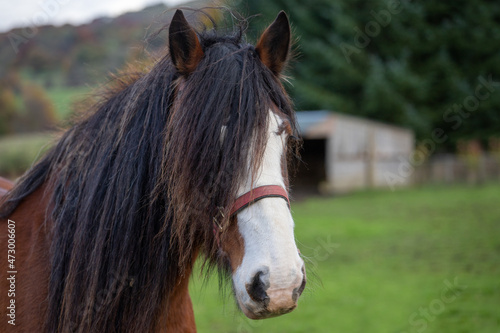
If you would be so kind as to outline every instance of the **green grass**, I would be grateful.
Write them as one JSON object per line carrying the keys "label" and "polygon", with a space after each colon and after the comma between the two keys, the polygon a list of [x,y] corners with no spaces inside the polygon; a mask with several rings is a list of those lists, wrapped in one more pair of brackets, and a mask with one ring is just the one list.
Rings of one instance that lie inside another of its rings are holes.
{"label": "green grass", "polygon": [[48,133],[29,133],[10,136],[0,137],[0,176],[6,177],[12,179],[19,176],[32,166],[35,161],[42,156],[53,140],[53,135]]}
{"label": "green grass", "polygon": [[46,91],[48,96],[52,102],[56,111],[56,115],[59,120],[65,120],[71,115],[72,111],[72,104],[76,102],[86,98],[91,91],[91,88],[84,86],[86,87],[58,87],[50,89]]}
{"label": "green grass", "polygon": [[[199,332],[272,332],[411,333],[461,333],[500,333],[500,185],[486,185],[478,187],[428,187],[390,192],[378,191],[364,192],[338,198],[316,198],[293,204],[297,242],[302,254],[308,258],[308,284],[296,310],[288,315],[261,321],[250,321],[237,311],[232,297],[220,297],[215,277],[205,286],[196,272],[191,284],[191,293]],[[457,285],[450,289],[448,284]]]}

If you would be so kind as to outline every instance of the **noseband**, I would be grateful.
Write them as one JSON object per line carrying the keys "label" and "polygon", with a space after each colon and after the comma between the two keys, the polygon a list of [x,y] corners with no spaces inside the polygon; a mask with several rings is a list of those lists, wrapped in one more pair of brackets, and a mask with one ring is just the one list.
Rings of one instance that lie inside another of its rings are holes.
{"label": "noseband", "polygon": [[[258,201],[265,198],[273,197],[277,197],[285,199],[289,208],[290,208],[290,203],[288,195],[286,190],[282,187],[278,185],[265,185],[253,189],[237,198],[232,207],[230,213],[230,217],[234,216],[246,208]],[[223,230],[223,226],[220,225],[216,218],[214,218],[213,221],[214,234],[218,245],[220,248],[220,234]]]}

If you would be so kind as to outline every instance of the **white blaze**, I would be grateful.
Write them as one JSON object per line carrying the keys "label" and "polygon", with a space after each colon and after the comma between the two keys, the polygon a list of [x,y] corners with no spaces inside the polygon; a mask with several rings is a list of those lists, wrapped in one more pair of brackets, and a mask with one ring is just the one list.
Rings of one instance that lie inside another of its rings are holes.
{"label": "white blaze", "polygon": [[[237,298],[241,308],[248,315],[247,311],[258,311],[261,305],[253,303],[246,290],[246,285],[250,283],[257,272],[264,271],[267,283],[267,293],[270,299],[268,307],[271,311],[296,304],[291,301],[293,289],[299,287],[304,277],[302,273],[303,262],[298,253],[293,233],[294,223],[286,201],[282,198],[271,197],[260,200],[241,211],[237,216],[239,231],[244,240],[244,256],[241,264],[234,274],[233,279]],[[277,134],[282,120],[273,112],[269,110],[268,133],[268,140],[264,153],[262,163],[252,184],[251,171],[246,182],[240,186],[238,195],[242,195],[254,188],[265,185],[278,185],[285,188],[281,165],[285,147],[287,133]]]}

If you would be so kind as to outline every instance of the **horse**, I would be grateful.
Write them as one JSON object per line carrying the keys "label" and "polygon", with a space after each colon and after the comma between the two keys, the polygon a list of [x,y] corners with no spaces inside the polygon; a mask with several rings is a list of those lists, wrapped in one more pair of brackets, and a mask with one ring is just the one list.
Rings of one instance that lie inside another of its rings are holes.
{"label": "horse", "polygon": [[8,191],[12,189],[14,185],[12,182],[7,179],[0,177],[0,196],[1,196],[5,195]]}
{"label": "horse", "polygon": [[288,313],[294,309],[306,283],[304,263],[294,240],[294,223],[290,212],[288,166],[300,144],[293,107],[282,83],[284,68],[290,55],[291,32],[287,15],[283,12],[266,28],[254,46],[244,41],[245,25],[231,33],[221,34],[216,28],[197,30],[186,19],[182,11],[177,9],[168,28],[168,46],[162,56],[143,73],[117,75],[108,89],[82,119],[64,133],[48,152],[12,186],[8,184],[0,202],[0,242],[2,250],[0,310],[3,321],[0,332],[196,332],[194,315],[188,287],[195,260],[201,258],[206,276],[215,271],[232,286],[237,305],[250,319],[263,319]]}

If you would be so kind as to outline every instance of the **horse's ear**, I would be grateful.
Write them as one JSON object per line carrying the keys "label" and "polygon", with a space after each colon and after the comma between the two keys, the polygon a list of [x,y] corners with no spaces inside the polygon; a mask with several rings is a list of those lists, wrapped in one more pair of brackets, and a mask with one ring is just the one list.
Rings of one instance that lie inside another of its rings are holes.
{"label": "horse's ear", "polygon": [[287,16],[284,11],[281,11],[275,20],[262,34],[256,46],[256,50],[261,60],[274,74],[278,75],[283,68],[286,62],[290,47],[290,41],[291,35],[289,21]]}
{"label": "horse's ear", "polygon": [[193,72],[203,57],[203,50],[195,30],[190,26],[181,10],[177,10],[173,16],[169,30],[169,49],[172,62],[180,73],[187,75]]}

